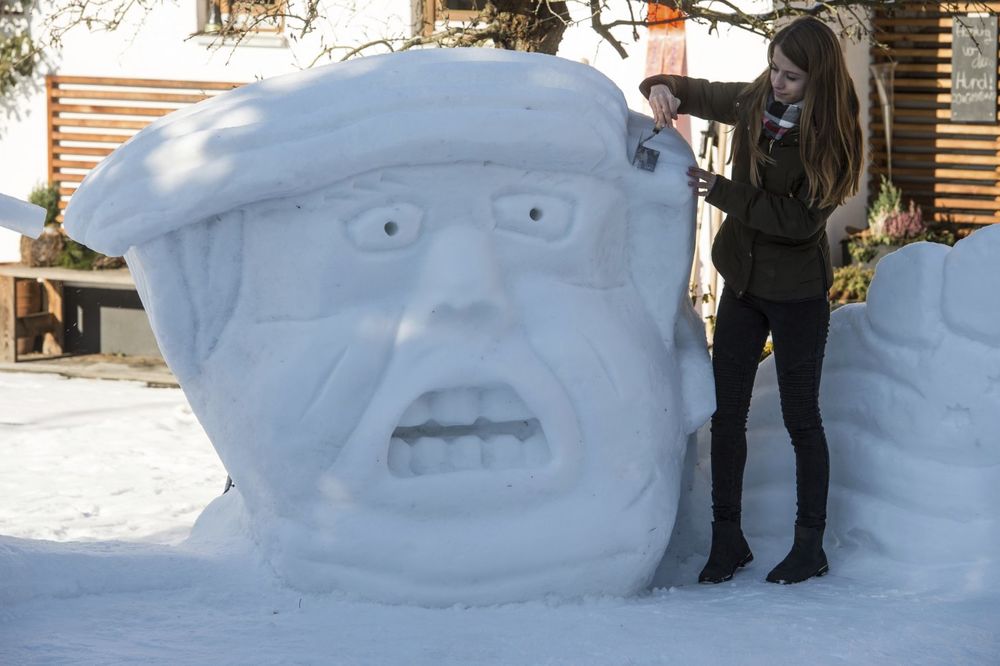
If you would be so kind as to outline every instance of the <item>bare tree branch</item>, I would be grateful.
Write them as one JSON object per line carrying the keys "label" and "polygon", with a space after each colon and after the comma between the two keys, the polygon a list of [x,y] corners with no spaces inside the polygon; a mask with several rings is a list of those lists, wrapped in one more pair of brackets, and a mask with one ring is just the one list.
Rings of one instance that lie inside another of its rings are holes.
{"label": "bare tree branch", "polygon": [[[922,7],[955,13],[983,11],[997,14],[987,2],[947,2],[901,3],[890,0],[826,0],[809,3],[792,0],[776,0],[769,12],[745,12],[742,0],[662,0],[658,4],[681,12],[678,18],[651,20],[645,0],[623,0],[611,6],[604,0],[485,0],[478,15],[462,23],[439,21],[429,34],[385,31],[357,42],[327,44],[327,36],[337,34],[330,17],[333,10],[361,13],[364,5],[356,0],[269,0],[251,0],[256,8],[264,1],[266,11],[241,15],[238,21],[230,19],[215,36],[210,48],[236,48],[268,23],[282,22],[285,36],[296,42],[313,32],[320,34],[320,47],[306,67],[311,67],[325,60],[343,60],[375,52],[406,50],[426,46],[455,47],[486,46],[511,49],[555,53],[567,27],[587,25],[623,58],[628,57],[627,43],[640,40],[640,29],[686,21],[708,25],[711,32],[728,25],[769,39],[781,21],[802,16],[830,16],[844,35],[877,43],[876,32],[867,17],[870,10]],[[68,31],[85,28],[92,32],[118,30],[124,25],[137,26],[154,10],[173,0],[51,0],[28,41],[8,42],[28,36],[26,20],[19,26],[9,20],[6,8],[15,4],[30,8],[31,0],[0,0],[4,30],[0,35],[0,44],[8,43],[6,50],[0,49],[0,72],[12,72],[8,79],[15,82],[42,56],[58,50]],[[0,96],[10,94],[12,86],[0,87]]]}
{"label": "bare tree branch", "polygon": [[628,57],[628,54],[621,42],[611,33],[610,28],[602,23],[602,9],[599,0],[590,0],[591,12],[591,22],[592,28],[608,42],[618,53],[623,59]]}

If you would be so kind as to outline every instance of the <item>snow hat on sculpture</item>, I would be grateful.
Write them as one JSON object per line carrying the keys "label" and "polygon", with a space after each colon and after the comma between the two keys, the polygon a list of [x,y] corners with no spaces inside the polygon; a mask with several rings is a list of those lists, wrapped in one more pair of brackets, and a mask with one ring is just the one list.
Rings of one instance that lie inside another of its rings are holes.
{"label": "snow hat on sculpture", "polygon": [[692,153],[676,134],[664,131],[648,144],[662,152],[655,173],[633,168],[628,160],[650,119],[628,112],[620,91],[594,69],[554,57],[464,48],[397,54],[331,66],[247,86],[173,114],[144,130],[100,165],[74,196],[66,217],[70,234],[98,250],[126,254],[162,350],[237,486],[218,502],[240,502],[262,553],[289,584],[308,590],[345,590],[376,599],[422,604],[493,603],[557,594],[630,593],[646,586],[669,538],[676,511],[685,441],[714,409],[710,369],[700,324],[687,299],[695,204],[683,178]]}

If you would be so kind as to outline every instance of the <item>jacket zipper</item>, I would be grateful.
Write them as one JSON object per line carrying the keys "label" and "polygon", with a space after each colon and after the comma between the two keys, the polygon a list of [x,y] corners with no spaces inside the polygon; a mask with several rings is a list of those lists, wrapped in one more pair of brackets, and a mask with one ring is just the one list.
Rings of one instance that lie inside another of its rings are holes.
{"label": "jacket zipper", "polygon": [[[770,156],[776,139],[770,139],[768,147],[768,155]],[[745,288],[737,291],[737,297],[742,297],[746,290]],[[751,261],[751,272],[752,270],[752,265],[753,253],[751,249],[748,253],[748,256]],[[750,247],[752,248],[752,242]],[[749,279],[746,281],[749,282]]]}
{"label": "jacket zipper", "polygon": [[[751,241],[751,248],[748,252],[748,257],[751,263],[751,271],[752,273],[753,254],[752,249],[752,245],[753,241]],[[770,139],[768,147],[768,155],[771,155],[775,139]],[[746,290],[746,288],[737,291],[737,297],[742,297]],[[747,281],[747,287],[749,283],[749,275]]]}

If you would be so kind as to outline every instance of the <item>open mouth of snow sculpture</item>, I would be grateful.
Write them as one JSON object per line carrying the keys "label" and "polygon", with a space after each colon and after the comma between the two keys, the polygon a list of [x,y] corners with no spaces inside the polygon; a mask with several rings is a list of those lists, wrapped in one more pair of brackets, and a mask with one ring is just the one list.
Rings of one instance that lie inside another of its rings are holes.
{"label": "open mouth of snow sculpture", "polygon": [[466,387],[426,392],[416,399],[405,411],[392,435],[389,447],[388,464],[390,472],[397,477],[412,477],[481,469],[494,470],[540,467],[552,460],[549,443],[539,421],[510,386]]}

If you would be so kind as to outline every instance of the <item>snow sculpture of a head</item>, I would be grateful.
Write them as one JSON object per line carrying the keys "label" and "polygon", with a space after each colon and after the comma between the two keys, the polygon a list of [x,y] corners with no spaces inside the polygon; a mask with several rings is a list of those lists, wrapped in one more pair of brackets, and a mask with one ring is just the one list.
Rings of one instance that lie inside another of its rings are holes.
{"label": "snow sculpture of a head", "polygon": [[341,589],[384,600],[433,604],[501,602],[550,594],[629,593],[646,585],[667,543],[676,511],[685,441],[714,409],[707,352],[686,292],[693,241],[694,205],[683,176],[691,151],[672,131],[655,138],[661,161],[655,173],[635,169],[628,159],[649,119],[628,112],[619,89],[592,68],[553,57],[471,49],[389,55],[324,68],[248,86],[171,115],[142,132],[98,167],[73,198],[66,223],[73,236],[96,249],[126,254],[160,345],[242,496],[253,535],[278,573],[296,587],[315,590]]}

